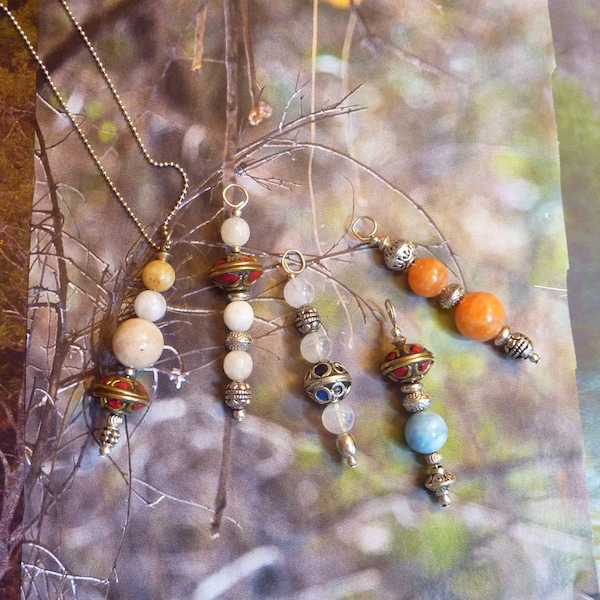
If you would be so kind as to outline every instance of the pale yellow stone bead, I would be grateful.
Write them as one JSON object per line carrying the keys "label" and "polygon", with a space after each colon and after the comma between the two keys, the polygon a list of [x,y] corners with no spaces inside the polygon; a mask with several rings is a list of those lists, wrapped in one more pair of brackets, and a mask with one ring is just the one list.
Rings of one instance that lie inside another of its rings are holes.
{"label": "pale yellow stone bead", "polygon": [[152,291],[163,292],[171,288],[175,280],[175,272],[172,266],[168,262],[157,259],[156,260],[150,261],[144,268],[142,272],[142,279],[145,287]]}

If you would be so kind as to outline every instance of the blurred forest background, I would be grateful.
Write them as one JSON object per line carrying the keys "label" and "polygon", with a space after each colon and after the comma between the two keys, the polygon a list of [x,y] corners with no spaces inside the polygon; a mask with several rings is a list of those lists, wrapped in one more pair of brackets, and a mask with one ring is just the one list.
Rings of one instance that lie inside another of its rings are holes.
{"label": "blurred forest background", "polygon": [[[153,156],[186,164],[193,189],[176,219],[173,255],[178,277],[162,327],[168,347],[161,361],[145,375],[154,402],[144,417],[128,420],[125,439],[108,459],[100,459],[90,434],[98,411],[85,392],[95,374],[111,360],[105,343],[127,309],[141,266],[151,255],[112,196],[43,82],[40,87],[30,284],[26,451],[28,466],[23,541],[23,597],[28,598],[374,598],[598,598],[566,291],[567,256],[551,85],[554,56],[546,1],[447,3],[401,1],[248,3],[232,1],[230,27],[240,35],[236,173],[251,195],[244,216],[252,226],[249,246],[266,267],[254,295],[254,401],[245,422],[233,425],[229,499],[219,540],[210,540],[209,531],[219,477],[226,412],[222,409],[223,297],[208,283],[207,270],[223,253],[218,232],[223,215],[219,192],[225,133],[225,27],[222,3],[179,0],[176,4],[132,2],[79,2],[74,6]],[[150,169],[142,160],[97,71],[57,1],[40,2],[40,51],[109,171],[144,224],[159,223],[177,195],[176,177]],[[488,289],[504,300],[511,326],[532,336],[543,359],[539,365],[511,363],[490,346],[460,339],[448,316],[408,292],[403,278],[386,271],[379,256],[347,233],[351,220],[365,213],[381,222],[381,234],[412,239],[422,255],[438,255],[468,289]],[[320,423],[321,409],[304,398],[301,382],[308,365],[301,359],[289,309],[282,300],[283,273],[277,266],[281,253],[292,246],[306,253],[317,305],[334,343],[334,356],[352,372],[359,466],[345,468]],[[395,388],[381,379],[377,369],[389,346],[389,325],[382,310],[385,297],[394,299],[405,336],[432,349],[438,360],[425,385],[451,429],[443,463],[458,474],[453,505],[442,512],[421,485],[423,467],[402,442],[403,415]],[[272,116],[252,127],[247,117],[260,98],[272,106]],[[255,62],[246,60],[250,41]]]}

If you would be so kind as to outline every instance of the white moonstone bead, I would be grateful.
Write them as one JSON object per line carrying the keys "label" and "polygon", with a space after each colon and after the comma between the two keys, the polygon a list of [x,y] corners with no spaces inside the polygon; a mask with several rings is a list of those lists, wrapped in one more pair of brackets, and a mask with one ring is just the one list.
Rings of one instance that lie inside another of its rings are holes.
{"label": "white moonstone bead", "polygon": [[328,359],[332,350],[332,345],[328,335],[323,327],[320,327],[317,331],[306,334],[302,340],[300,346],[300,351],[302,355],[308,362],[315,363]]}
{"label": "white moonstone bead", "polygon": [[223,242],[228,245],[234,247],[246,244],[250,236],[250,229],[248,224],[242,217],[230,217],[225,220],[222,225],[220,231]]}
{"label": "white moonstone bead", "polygon": [[227,305],[224,311],[223,316],[225,324],[229,330],[243,332],[248,330],[251,326],[254,319],[254,315],[252,307],[247,301],[239,300],[234,300]]}
{"label": "white moonstone bead", "polygon": [[223,366],[224,371],[228,378],[234,381],[244,381],[249,377],[253,369],[253,362],[251,357],[247,352],[239,350],[234,350],[227,353],[224,359]]}
{"label": "white moonstone bead", "polygon": [[167,310],[167,301],[161,293],[151,290],[144,290],[134,299],[134,309],[136,316],[153,322],[160,320],[165,314]]}
{"label": "white moonstone bead", "polygon": [[354,413],[351,407],[342,402],[335,402],[326,406],[322,414],[322,422],[325,429],[334,434],[348,433],[352,428],[354,424]]}
{"label": "white moonstone bead", "polygon": [[125,321],[117,327],[112,340],[112,349],[115,356],[120,363],[126,367],[140,369],[152,366],[160,357],[163,351],[164,339],[161,331],[155,324],[148,320],[141,318],[133,318]]}
{"label": "white moonstone bead", "polygon": [[299,277],[295,277],[288,280],[284,287],[284,299],[289,305],[295,308],[299,308],[311,303],[314,299],[315,295],[315,290],[313,285],[304,278]]}

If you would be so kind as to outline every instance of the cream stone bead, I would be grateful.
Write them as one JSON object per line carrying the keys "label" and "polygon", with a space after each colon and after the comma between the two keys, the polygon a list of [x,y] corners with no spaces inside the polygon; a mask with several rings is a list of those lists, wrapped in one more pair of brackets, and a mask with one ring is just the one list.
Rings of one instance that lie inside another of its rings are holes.
{"label": "cream stone bead", "polygon": [[175,280],[175,272],[172,266],[167,261],[157,259],[156,260],[150,261],[144,268],[142,272],[142,279],[145,287],[152,291],[163,292],[171,288]]}
{"label": "cream stone bead", "polygon": [[242,217],[230,217],[225,220],[222,225],[220,231],[223,242],[232,247],[240,247],[246,244],[250,236],[250,231],[248,223]]}
{"label": "cream stone bead", "polygon": [[165,314],[167,310],[167,301],[161,293],[148,289],[141,292],[134,300],[134,309],[136,316],[153,322],[160,320]]}
{"label": "cream stone bead", "polygon": [[163,334],[155,324],[148,320],[141,318],[133,318],[125,321],[117,327],[112,340],[112,349],[115,356],[120,363],[126,367],[140,369],[152,366],[161,356],[164,345]]}
{"label": "cream stone bead", "polygon": [[251,357],[247,352],[240,350],[234,350],[227,353],[224,359],[223,366],[224,371],[228,378],[234,381],[244,381],[251,375],[253,368],[253,362]]}
{"label": "cream stone bead", "polygon": [[247,301],[239,300],[234,300],[225,307],[223,316],[225,324],[229,330],[243,332],[248,330],[251,326],[254,320],[254,315],[252,307]]}

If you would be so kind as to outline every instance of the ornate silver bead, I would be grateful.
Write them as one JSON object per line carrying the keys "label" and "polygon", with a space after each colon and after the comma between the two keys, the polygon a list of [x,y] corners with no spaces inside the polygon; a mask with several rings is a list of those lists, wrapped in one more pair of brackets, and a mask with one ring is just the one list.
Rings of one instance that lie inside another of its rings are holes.
{"label": "ornate silver bead", "polygon": [[453,308],[459,304],[465,296],[466,292],[464,288],[457,284],[449,284],[443,288],[439,296],[439,303],[441,308],[449,310]]}
{"label": "ornate silver bead", "polygon": [[418,412],[425,410],[430,407],[431,403],[431,398],[426,392],[418,391],[407,394],[403,399],[403,405],[404,409],[411,413]]}
{"label": "ornate silver bead", "polygon": [[348,372],[344,366],[336,362],[322,361],[315,364],[306,374],[304,380],[304,388],[310,397],[319,404],[327,404],[340,401],[346,397],[350,391],[351,387],[351,378]]}
{"label": "ornate silver bead", "polygon": [[107,456],[115,445],[119,442],[120,434],[118,427],[123,421],[123,417],[118,414],[111,414],[107,419],[107,425],[101,429],[99,436],[100,448],[100,452],[101,456]]}
{"label": "ornate silver bead", "polygon": [[399,271],[407,270],[415,262],[415,246],[411,241],[397,240],[390,242],[386,237],[387,244],[383,249],[384,259],[387,267],[392,270]]}
{"label": "ornate silver bead", "polygon": [[296,328],[300,334],[304,335],[308,333],[317,331],[322,323],[318,312],[315,307],[307,305],[300,308],[297,311],[294,318],[294,323]]}
{"label": "ornate silver bead", "polygon": [[451,472],[447,470],[438,462],[441,457],[437,452],[427,458],[430,465],[428,476],[424,484],[426,488],[435,493],[442,507],[446,507],[450,505],[451,501],[449,494],[449,488],[456,481],[456,476]]}
{"label": "ornate silver bead", "polygon": [[504,349],[507,354],[513,358],[528,359],[535,363],[539,362],[539,357],[536,353],[535,355],[532,341],[526,336],[520,333],[511,333],[504,345]]}
{"label": "ornate silver bead", "polygon": [[230,381],[227,385],[225,389],[224,399],[227,406],[235,411],[241,411],[250,404],[252,396],[252,392],[250,384],[244,381]]}
{"label": "ornate silver bead", "polygon": [[252,343],[252,337],[249,333],[240,331],[230,331],[227,335],[225,341],[225,345],[228,350],[237,350],[248,351],[248,350]]}

